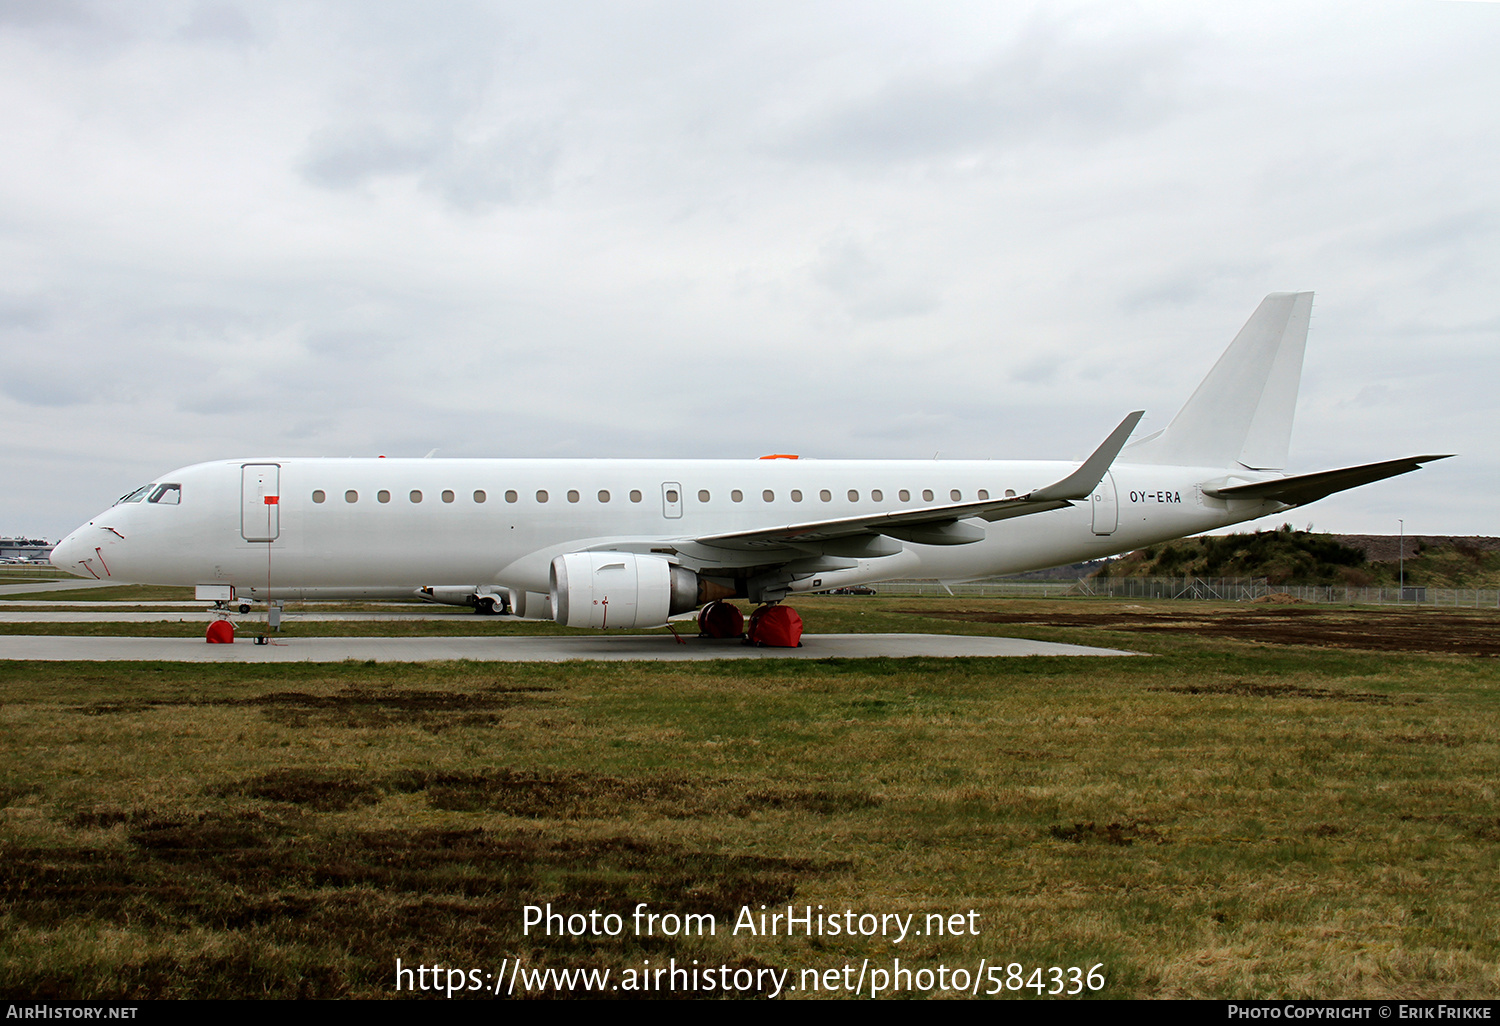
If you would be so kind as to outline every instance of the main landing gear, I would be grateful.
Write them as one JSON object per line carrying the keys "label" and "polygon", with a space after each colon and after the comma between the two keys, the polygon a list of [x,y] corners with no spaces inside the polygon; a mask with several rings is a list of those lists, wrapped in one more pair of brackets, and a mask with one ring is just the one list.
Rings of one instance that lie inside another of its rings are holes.
{"label": "main landing gear", "polygon": [[764,647],[801,647],[802,619],[791,607],[776,603],[763,604],[752,613],[747,631],[741,611],[727,602],[717,600],[702,607],[699,616],[700,637],[714,639],[744,638],[744,643]]}

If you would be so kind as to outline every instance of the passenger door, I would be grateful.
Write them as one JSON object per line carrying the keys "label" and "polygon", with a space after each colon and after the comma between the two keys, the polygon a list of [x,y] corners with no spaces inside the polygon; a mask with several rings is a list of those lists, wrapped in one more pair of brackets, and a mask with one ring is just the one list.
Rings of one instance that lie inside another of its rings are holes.
{"label": "passenger door", "polygon": [[242,537],[249,542],[271,542],[279,537],[279,464],[247,464],[242,466]]}

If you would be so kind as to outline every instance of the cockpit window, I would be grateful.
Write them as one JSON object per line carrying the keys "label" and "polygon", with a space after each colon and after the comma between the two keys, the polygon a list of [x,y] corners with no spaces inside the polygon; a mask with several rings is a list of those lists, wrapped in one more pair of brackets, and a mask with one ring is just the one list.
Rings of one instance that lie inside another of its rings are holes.
{"label": "cockpit window", "polygon": [[157,486],[147,501],[156,504],[180,504],[181,489],[179,484],[171,483],[164,483]]}
{"label": "cockpit window", "polygon": [[116,501],[115,505],[132,502],[140,502],[155,486],[154,482],[142,487],[120,498]]}

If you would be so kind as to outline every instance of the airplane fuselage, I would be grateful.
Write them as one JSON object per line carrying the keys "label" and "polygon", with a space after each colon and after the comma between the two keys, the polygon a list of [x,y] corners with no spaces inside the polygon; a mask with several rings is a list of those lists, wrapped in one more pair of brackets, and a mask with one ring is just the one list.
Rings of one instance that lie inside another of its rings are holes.
{"label": "airplane fuselage", "polygon": [[233,585],[241,596],[288,598],[338,594],[404,594],[431,585],[487,585],[545,594],[554,557],[595,548],[661,553],[707,576],[746,577],[758,566],[824,559],[797,591],[900,577],[957,581],[1017,572],[1094,558],[1267,515],[1285,507],[1277,502],[1211,499],[1198,485],[1224,477],[1225,469],[1116,464],[1093,491],[1091,500],[998,524],[971,521],[980,540],[959,544],[888,543],[882,553],[852,552],[846,542],[768,545],[761,551],[726,551],[695,541],[772,524],[795,524],[1023,494],[1066,475],[1078,465],[1051,461],[659,460],[320,459],[268,458],[208,462],[174,471],[144,494],[111,507],[57,545],[54,563],[101,579],[155,585]]}

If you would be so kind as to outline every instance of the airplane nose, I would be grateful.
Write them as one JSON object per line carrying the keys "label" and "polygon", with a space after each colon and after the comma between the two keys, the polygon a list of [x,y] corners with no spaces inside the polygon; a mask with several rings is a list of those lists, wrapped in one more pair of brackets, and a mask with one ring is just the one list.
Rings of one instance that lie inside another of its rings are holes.
{"label": "airplane nose", "polygon": [[80,528],[63,539],[52,549],[49,560],[54,567],[81,577],[90,577],[80,563],[82,548],[78,535],[86,528]]}

